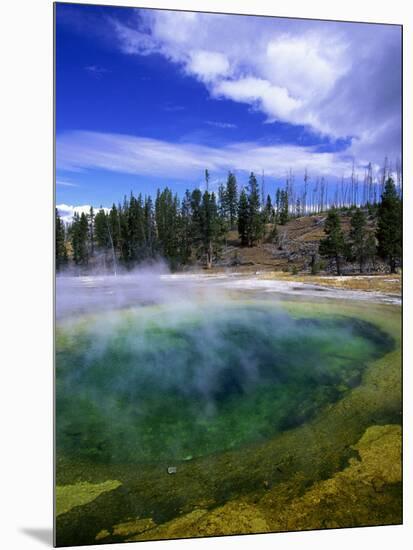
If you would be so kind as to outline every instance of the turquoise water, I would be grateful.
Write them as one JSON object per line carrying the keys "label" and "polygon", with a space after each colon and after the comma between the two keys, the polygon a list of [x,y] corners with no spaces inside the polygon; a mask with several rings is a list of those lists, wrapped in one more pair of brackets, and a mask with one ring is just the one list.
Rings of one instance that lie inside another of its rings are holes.
{"label": "turquoise water", "polygon": [[151,308],[119,313],[82,323],[70,329],[60,329],[57,341],[57,453],[63,456],[105,463],[173,462],[187,460],[261,441],[306,421],[327,404],[333,402],[358,383],[369,360],[379,357],[394,346],[391,337],[372,324],[357,318],[333,316],[302,318],[288,314],[281,309],[260,305],[231,306],[226,304],[198,310],[176,311],[165,308]]}

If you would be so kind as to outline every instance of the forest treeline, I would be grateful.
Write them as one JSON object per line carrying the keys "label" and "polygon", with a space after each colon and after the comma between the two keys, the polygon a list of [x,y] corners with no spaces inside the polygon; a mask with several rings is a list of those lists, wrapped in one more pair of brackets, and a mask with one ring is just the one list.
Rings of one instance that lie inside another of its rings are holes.
{"label": "forest treeline", "polygon": [[[225,184],[219,186],[217,194],[209,191],[209,172],[205,170],[206,190],[186,191],[182,200],[168,188],[158,190],[154,202],[151,196],[135,196],[132,192],[120,205],[113,204],[110,210],[101,208],[97,212],[91,207],[89,213],[75,213],[70,224],[64,224],[56,208],[56,269],[61,270],[70,266],[86,269],[98,259],[115,273],[119,265],[130,269],[140,263],[164,258],[173,271],[197,263],[209,268],[220,259],[225,240],[229,231],[237,231],[241,247],[252,247],[265,240],[277,245],[279,238],[279,226],[285,225],[291,218],[322,213],[326,215],[324,231],[326,236],[319,243],[319,254],[333,262],[339,275],[344,261],[357,262],[362,273],[365,263],[377,257],[387,262],[392,273],[400,265],[402,252],[402,202],[400,191],[390,176],[383,180],[379,192],[367,182],[362,192],[353,180],[348,189],[348,197],[336,190],[334,200],[329,204],[324,186],[317,185],[317,195],[308,193],[306,173],[302,192],[297,195],[289,178],[284,188],[277,188],[273,198],[261,188],[254,173],[250,173],[248,185],[239,191],[235,175],[230,172]],[[351,212],[350,231],[346,236],[341,226],[340,211]],[[350,204],[342,202],[350,197]]]}

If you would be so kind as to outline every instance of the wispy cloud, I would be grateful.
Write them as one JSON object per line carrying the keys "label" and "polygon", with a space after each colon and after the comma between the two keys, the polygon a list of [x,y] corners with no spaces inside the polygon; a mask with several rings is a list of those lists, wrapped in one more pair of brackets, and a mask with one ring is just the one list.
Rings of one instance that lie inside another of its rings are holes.
{"label": "wispy cloud", "polygon": [[232,123],[216,121],[208,120],[207,119],[206,124],[212,126],[224,129],[233,129],[237,128],[237,125]]}
{"label": "wispy cloud", "polygon": [[[257,143],[235,142],[229,145],[217,147],[188,143],[176,143],[136,136],[79,131],[62,134],[57,139],[57,165],[59,170],[71,171],[75,172],[96,169],[128,174],[181,179],[185,181],[193,181],[201,178],[205,168],[216,174],[225,173],[229,170],[265,172],[269,176],[284,177],[288,170],[292,169],[297,173],[303,172],[307,168],[313,175],[334,176],[340,177],[350,173],[353,159],[348,152],[319,152],[313,147],[279,144],[265,146]],[[360,169],[371,159],[358,159]]]}
{"label": "wispy cloud", "polygon": [[163,110],[167,112],[177,112],[185,110],[185,107],[181,105],[170,104],[168,103],[169,104],[164,105]]}
{"label": "wispy cloud", "polygon": [[56,181],[56,185],[64,187],[78,187],[80,186],[76,183],[69,181],[58,179]]}
{"label": "wispy cloud", "polygon": [[110,72],[109,70],[103,67],[96,65],[90,65],[84,67],[85,71],[86,71],[93,76],[97,78],[101,78],[104,74]]}

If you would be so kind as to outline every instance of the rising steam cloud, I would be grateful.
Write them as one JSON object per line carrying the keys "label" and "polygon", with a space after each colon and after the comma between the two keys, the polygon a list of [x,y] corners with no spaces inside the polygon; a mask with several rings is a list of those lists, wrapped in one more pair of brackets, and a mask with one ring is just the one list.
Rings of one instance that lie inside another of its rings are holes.
{"label": "rising steam cloud", "polygon": [[58,277],[57,285],[58,332],[57,337],[57,385],[58,449],[100,461],[140,461],[178,460],[219,451],[263,438],[301,422],[312,415],[319,407],[337,398],[347,388],[357,384],[366,362],[392,343],[374,326],[359,320],[294,318],[277,306],[277,300],[256,301],[244,288],[232,301],[232,293],[215,278],[215,284],[200,284],[198,276],[169,274],[164,264],[160,264],[118,276]]}

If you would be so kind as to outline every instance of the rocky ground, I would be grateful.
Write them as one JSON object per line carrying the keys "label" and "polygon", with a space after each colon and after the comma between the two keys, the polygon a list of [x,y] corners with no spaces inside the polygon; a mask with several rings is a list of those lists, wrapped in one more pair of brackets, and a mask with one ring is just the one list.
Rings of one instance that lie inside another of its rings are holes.
{"label": "rocky ground", "polygon": [[279,272],[264,272],[258,275],[263,279],[271,279],[283,281],[299,282],[303,283],[319,285],[331,288],[343,290],[356,290],[370,292],[378,292],[389,295],[400,297],[402,288],[401,274],[368,275],[370,274],[360,275],[334,276],[330,275],[318,275],[302,274],[292,275],[291,273]]}

